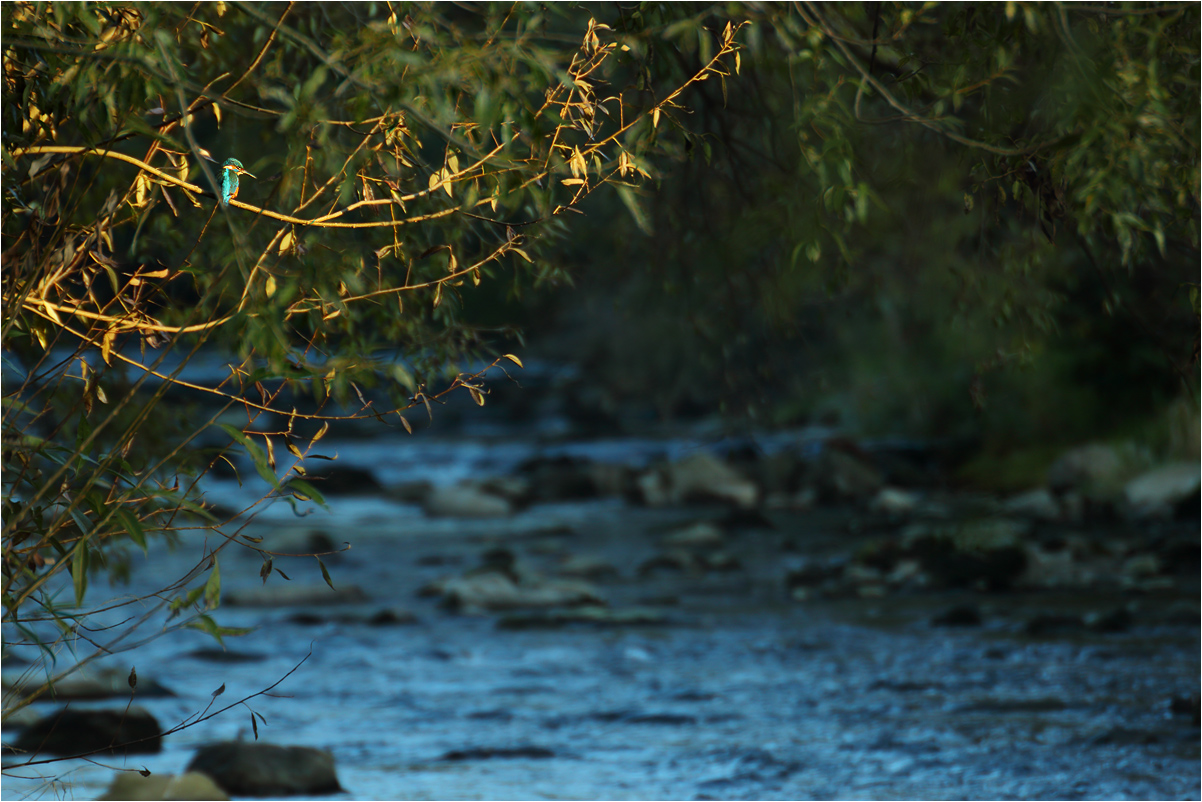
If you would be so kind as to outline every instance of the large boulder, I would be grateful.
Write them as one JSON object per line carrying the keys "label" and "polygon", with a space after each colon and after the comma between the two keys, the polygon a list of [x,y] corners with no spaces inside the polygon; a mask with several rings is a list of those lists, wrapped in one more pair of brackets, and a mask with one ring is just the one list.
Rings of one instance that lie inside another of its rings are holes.
{"label": "large boulder", "polygon": [[1199,513],[1199,492],[1202,485],[1202,470],[1197,462],[1179,462],[1165,465],[1137,476],[1125,485],[1123,493],[1123,507],[1128,516],[1135,518],[1172,518],[1180,511],[1180,517],[1197,517]]}
{"label": "large boulder", "polygon": [[190,772],[199,772],[210,776],[227,794],[242,796],[286,796],[331,794],[342,790],[336,775],[333,756],[330,751],[302,746],[290,746],[253,742],[227,741],[201,747],[186,769]]}
{"label": "large boulder", "polygon": [[15,744],[16,751],[31,756],[36,754],[75,755],[106,751],[122,754],[143,753],[157,753],[162,749],[161,727],[155,718],[143,708],[132,706],[127,709],[107,710],[80,710],[65,708],[35,722],[21,733]]}
{"label": "large boulder", "polygon": [[434,488],[425,499],[425,511],[429,516],[476,518],[501,517],[510,515],[513,511],[513,506],[509,500],[469,485],[457,485]]}
{"label": "large boulder", "polygon": [[128,800],[132,802],[177,801],[194,800],[201,801],[208,800],[228,802],[229,798],[207,775],[196,772],[189,772],[179,776],[168,774],[152,774],[144,777],[140,772],[127,771],[118,773],[107,792],[98,800]]}

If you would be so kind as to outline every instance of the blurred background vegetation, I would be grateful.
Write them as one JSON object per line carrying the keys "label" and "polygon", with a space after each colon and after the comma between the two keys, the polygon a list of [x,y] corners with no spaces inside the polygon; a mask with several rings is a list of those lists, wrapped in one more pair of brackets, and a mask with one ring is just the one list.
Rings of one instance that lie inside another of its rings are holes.
{"label": "blurred background vegetation", "polygon": [[[1134,438],[1168,449],[1173,420],[1193,421],[1192,434],[1172,447],[1197,453],[1199,214],[1199,7],[1189,4],[900,4],[873,3],[641,6],[637,12],[665,26],[655,66],[677,70],[706,53],[705,30],[725,15],[750,20],[739,78],[700,87],[684,152],[635,213],[610,198],[590,209],[598,235],[565,249],[566,262],[582,265],[576,287],[551,297],[526,319],[556,357],[581,359],[607,393],[593,402],[613,412],[649,404],[663,417],[714,411],[760,424],[837,423],[859,434],[946,438],[963,441],[983,456],[968,476],[997,484],[1039,482],[1041,469],[1066,445],[1093,439]],[[610,11],[615,28],[635,16]]]}

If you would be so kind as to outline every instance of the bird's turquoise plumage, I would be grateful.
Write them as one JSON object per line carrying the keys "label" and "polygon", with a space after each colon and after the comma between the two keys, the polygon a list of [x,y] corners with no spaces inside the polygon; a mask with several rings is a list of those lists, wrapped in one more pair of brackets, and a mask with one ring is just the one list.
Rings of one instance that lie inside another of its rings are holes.
{"label": "bird's turquoise plumage", "polygon": [[233,199],[237,197],[239,189],[239,175],[245,174],[255,179],[255,176],[244,169],[242,163],[234,158],[229,158],[223,163],[221,188],[223,205],[227,205]]}

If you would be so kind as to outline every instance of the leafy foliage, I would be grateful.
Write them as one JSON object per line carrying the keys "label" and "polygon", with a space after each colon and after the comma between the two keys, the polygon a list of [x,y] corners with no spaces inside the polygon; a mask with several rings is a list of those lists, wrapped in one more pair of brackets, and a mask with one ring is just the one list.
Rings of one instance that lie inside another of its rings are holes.
{"label": "leafy foliage", "polygon": [[[461,365],[522,362],[513,355],[494,356],[505,332],[474,324],[463,300],[475,292],[496,299],[565,277],[549,250],[570,231],[569,214],[600,187],[613,184],[629,198],[679,136],[665,124],[695,85],[725,73],[738,48],[732,25],[714,29],[710,54],[667,82],[647,61],[658,31],[646,26],[615,31],[574,8],[420,5],[91,4],[5,4],[3,187],[4,505],[3,620],[32,640],[79,638],[89,611],[85,599],[89,574],[103,566],[124,571],[123,550],[196,529],[218,533],[191,573],[165,589],[161,609],[179,624],[230,635],[207,615],[221,600],[217,552],[233,543],[264,552],[264,581],[272,572],[272,556],[198,496],[199,477],[240,450],[268,489],[247,515],[273,500],[324,502],[302,465],[334,421],[374,417],[411,429],[404,414],[459,388],[484,404],[479,371],[463,373]],[[250,173],[229,205],[218,203],[222,162],[237,157]],[[210,381],[183,372],[198,353],[228,354],[228,364]]]}
{"label": "leafy foliage", "polygon": [[[1071,439],[1145,411],[1197,385],[1197,283],[1199,207],[1199,9],[1190,4],[802,4],[691,8],[677,38],[660,50],[661,63],[700,50],[693,31],[728,13],[751,20],[736,89],[705,84],[694,104],[693,129],[714,133],[691,138],[693,159],[668,175],[649,220],[655,239],[620,243],[589,286],[588,300],[605,289],[629,315],[603,347],[615,349],[612,383],[657,395],[664,412],[723,402],[729,411],[782,420],[821,417],[827,412],[877,431]],[[632,265],[615,286],[608,281],[614,263]],[[654,361],[642,358],[647,340],[659,344]]]}

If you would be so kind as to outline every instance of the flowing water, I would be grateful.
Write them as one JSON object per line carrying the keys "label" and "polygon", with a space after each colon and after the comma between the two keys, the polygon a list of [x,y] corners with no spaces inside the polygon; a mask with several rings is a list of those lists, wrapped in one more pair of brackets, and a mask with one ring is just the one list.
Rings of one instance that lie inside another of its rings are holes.
{"label": "flowing water", "polygon": [[[209,706],[212,692],[223,683],[222,705],[255,694],[293,670],[272,692],[167,738],[162,753],[53,765],[67,785],[5,776],[2,798],[95,798],[112,779],[111,765],[180,773],[198,745],[221,739],[253,738],[250,709],[263,715],[259,739],[332,749],[345,799],[690,798],[1199,798],[1199,728],[1167,709],[1172,696],[1198,693],[1200,636],[1196,625],[1142,624],[1122,633],[1033,638],[1022,635],[1021,611],[1125,600],[976,594],[987,614],[981,628],[932,627],[931,616],[972,594],[933,593],[906,597],[797,602],[788,599],[782,578],[792,563],[807,556],[846,553],[858,545],[839,510],[775,515],[776,529],[733,529],[727,546],[742,568],[705,574],[640,572],[635,568],[657,552],[657,535],[675,524],[724,515],[718,508],[646,509],[611,500],[536,505],[507,518],[487,520],[431,519],[414,506],[367,496],[333,499],[331,511],[300,518],[278,503],[247,529],[288,551],[311,529],[354,547],[326,561],[336,587],[359,586],[371,601],[349,605],[299,608],[222,606],[214,616],[224,625],[257,627],[253,635],[226,639],[227,660],[214,660],[212,639],[192,630],[173,633],[101,663],[162,683],[178,695],[137,701],[170,726]],[[617,566],[618,576],[597,586],[614,609],[650,609],[662,620],[642,625],[500,628],[497,615],[458,615],[415,593],[424,583],[477,565],[483,552],[504,545],[523,565],[550,575],[568,555],[594,555]],[[523,458],[550,450],[532,441],[422,438],[332,443],[345,464],[369,466],[385,486],[419,477],[439,484],[511,470]],[[94,589],[129,597],[187,571],[201,543],[188,535],[174,553],[158,547],[136,562],[131,586]],[[688,441],[619,440],[555,446],[561,452],[634,464],[697,447]],[[259,587],[260,556],[231,547],[220,558],[224,592]],[[294,584],[322,584],[315,560],[278,558]],[[252,499],[230,479],[209,484],[212,499],[230,505]],[[412,611],[416,623],[380,626],[367,623],[382,608]],[[115,623],[138,605],[109,614]]]}

